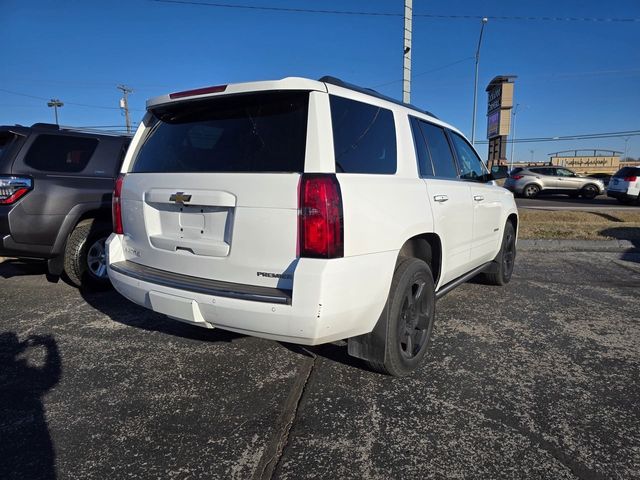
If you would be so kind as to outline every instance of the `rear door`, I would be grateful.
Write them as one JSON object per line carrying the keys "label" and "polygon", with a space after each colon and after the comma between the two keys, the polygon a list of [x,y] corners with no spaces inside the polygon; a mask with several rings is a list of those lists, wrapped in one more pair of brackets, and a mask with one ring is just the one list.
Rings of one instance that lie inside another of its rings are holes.
{"label": "rear door", "polygon": [[433,212],[435,230],[441,238],[443,253],[443,265],[440,285],[445,284],[470,270],[470,254],[472,238],[473,212],[470,187],[468,183],[460,180],[449,141],[443,128],[420,119],[411,118],[412,127],[421,176],[424,180]]}
{"label": "rear door", "polygon": [[487,170],[471,145],[461,136],[454,132],[450,131],[450,135],[460,170],[460,178],[468,182],[471,191],[473,207],[473,238],[471,250],[471,257],[476,266],[494,259],[501,241],[502,229],[501,221],[502,207],[501,199],[504,191],[500,188],[487,182]]}
{"label": "rear door", "polygon": [[536,179],[540,181],[544,190],[552,191],[558,188],[558,183],[556,179],[556,175],[555,168],[547,167],[538,167],[534,168],[529,168],[529,171],[533,174]]}
{"label": "rear door", "polygon": [[304,91],[282,91],[278,92],[259,92],[174,103],[156,108],[146,120],[148,131],[136,153],[123,182],[122,203],[125,254],[128,260],[159,269],[196,277],[243,284],[290,288],[297,255],[298,189],[300,174],[304,170],[309,93]]}

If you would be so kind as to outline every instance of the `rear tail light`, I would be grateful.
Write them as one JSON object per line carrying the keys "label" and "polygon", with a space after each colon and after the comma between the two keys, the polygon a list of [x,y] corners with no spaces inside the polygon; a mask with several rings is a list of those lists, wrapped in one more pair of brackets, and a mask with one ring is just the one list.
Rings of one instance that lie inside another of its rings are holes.
{"label": "rear tail light", "polygon": [[523,178],[523,175],[512,175],[511,178],[515,180],[519,180]]}
{"label": "rear tail light", "polygon": [[303,174],[301,178],[299,206],[299,244],[301,257],[326,258],[336,258],[343,257],[344,249],[343,214],[341,191],[337,178],[332,174]]}
{"label": "rear tail light", "polygon": [[122,186],[124,178],[124,174],[120,174],[117,178],[115,184],[114,190],[112,198],[112,213],[113,229],[114,233],[119,234],[124,234],[122,220],[121,202]]}
{"label": "rear tail light", "polygon": [[227,85],[220,85],[218,86],[213,86],[201,88],[179,92],[169,94],[170,99],[175,99],[207,94],[225,92]]}
{"label": "rear tail light", "polygon": [[27,177],[9,176],[0,176],[0,205],[8,205],[14,203],[28,193],[33,187],[32,179]]}
{"label": "rear tail light", "polygon": [[635,182],[637,180],[637,176],[627,176],[626,178],[625,176],[623,180],[627,182]]}

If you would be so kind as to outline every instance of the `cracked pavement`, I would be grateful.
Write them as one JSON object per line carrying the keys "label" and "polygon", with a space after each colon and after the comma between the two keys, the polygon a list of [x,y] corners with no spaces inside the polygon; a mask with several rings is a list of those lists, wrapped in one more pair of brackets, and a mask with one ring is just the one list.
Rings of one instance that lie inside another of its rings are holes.
{"label": "cracked pavement", "polygon": [[82,294],[63,283],[47,283],[42,263],[8,260],[0,265],[0,478],[100,479],[105,478],[283,478],[538,478],[569,479],[640,478],[640,254],[520,251],[512,283],[502,288],[473,283],[461,286],[439,302],[432,342],[423,368],[408,378],[394,379],[367,371],[360,362],[347,356],[345,342],[309,348],[183,325],[131,304],[114,292]]}

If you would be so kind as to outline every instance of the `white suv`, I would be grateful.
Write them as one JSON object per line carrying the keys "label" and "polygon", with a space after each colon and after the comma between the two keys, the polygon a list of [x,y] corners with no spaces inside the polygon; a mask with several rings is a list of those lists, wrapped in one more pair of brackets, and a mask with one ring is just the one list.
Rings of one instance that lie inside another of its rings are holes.
{"label": "white suv", "polygon": [[616,198],[622,204],[640,203],[640,165],[631,165],[623,167],[614,174],[610,180],[607,189],[607,196]]}
{"label": "white suv", "polygon": [[471,145],[454,129],[429,113],[330,77],[317,81],[299,78],[219,86],[165,95],[148,101],[146,114],[128,152],[113,196],[115,233],[108,240],[108,271],[114,287],[129,300],[175,319],[209,328],[215,327],[275,340],[312,345],[348,338],[348,353],[365,360],[375,369],[395,375],[408,374],[421,362],[433,327],[435,301],[456,286],[483,272],[489,283],[503,285],[509,281],[514,265],[518,215],[512,194],[495,183]]}

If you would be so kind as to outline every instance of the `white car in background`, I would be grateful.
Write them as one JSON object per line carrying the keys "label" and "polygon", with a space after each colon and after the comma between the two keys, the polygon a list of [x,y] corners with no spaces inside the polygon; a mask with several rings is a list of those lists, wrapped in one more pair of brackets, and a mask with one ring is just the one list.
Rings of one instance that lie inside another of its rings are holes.
{"label": "white car in background", "polygon": [[182,321],[208,328],[214,327],[275,340],[311,345],[347,339],[349,354],[366,360],[374,369],[394,375],[405,375],[421,364],[433,326],[436,299],[480,273],[491,283],[503,286],[510,280],[514,266],[518,217],[513,195],[493,182],[493,178],[468,141],[457,130],[424,111],[328,76],[317,81],[299,78],[211,87],[162,96],[147,101],[147,112],[127,154],[114,193],[114,233],[108,241],[108,273],[115,288],[133,302]]}
{"label": "white car in background", "polygon": [[615,198],[621,203],[625,204],[636,203],[640,203],[640,166],[625,166],[616,172],[611,179],[607,188],[607,196]]}

